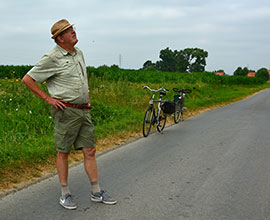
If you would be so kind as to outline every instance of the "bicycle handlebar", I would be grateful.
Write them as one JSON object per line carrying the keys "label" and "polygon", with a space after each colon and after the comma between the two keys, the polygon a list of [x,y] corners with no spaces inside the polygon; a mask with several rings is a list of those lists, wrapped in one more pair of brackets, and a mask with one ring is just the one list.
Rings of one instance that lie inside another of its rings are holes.
{"label": "bicycle handlebar", "polygon": [[173,91],[179,93],[191,93],[191,90],[189,89],[183,89],[173,88]]}
{"label": "bicycle handlebar", "polygon": [[150,87],[146,86],[142,86],[143,89],[147,89],[155,93],[156,92],[165,91],[163,92],[168,92],[169,90],[163,87],[162,87],[157,90],[151,89]]}

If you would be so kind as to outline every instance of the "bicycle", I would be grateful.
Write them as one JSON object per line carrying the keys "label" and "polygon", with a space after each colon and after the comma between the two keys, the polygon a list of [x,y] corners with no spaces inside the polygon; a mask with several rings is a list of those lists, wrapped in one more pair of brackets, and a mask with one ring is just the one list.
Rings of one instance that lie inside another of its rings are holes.
{"label": "bicycle", "polygon": [[187,110],[186,109],[184,106],[185,96],[187,93],[191,93],[191,90],[189,89],[183,89],[173,88],[173,91],[177,93],[178,94],[174,95],[175,108],[174,115],[174,121],[176,124],[181,120],[179,119],[183,120],[183,111]]}
{"label": "bicycle", "polygon": [[[165,126],[167,117],[167,114],[163,112],[161,106],[164,101],[162,101],[162,97],[166,95],[166,91],[167,93],[169,90],[162,87],[157,90],[152,89],[147,86],[144,86],[141,88],[150,90],[153,93],[152,96],[151,100],[149,101],[149,105],[145,113],[143,124],[143,136],[146,137],[149,135],[152,125],[156,124],[158,132],[162,132]],[[155,96],[159,91],[159,100],[155,100]],[[157,108],[157,110],[156,110],[155,109],[154,103],[158,103]],[[156,111],[157,111],[157,115],[156,112]]]}

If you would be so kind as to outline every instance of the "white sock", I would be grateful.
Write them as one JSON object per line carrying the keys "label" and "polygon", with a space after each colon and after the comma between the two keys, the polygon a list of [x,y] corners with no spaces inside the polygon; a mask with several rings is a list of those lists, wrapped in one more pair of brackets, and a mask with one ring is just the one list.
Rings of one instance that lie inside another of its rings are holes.
{"label": "white sock", "polygon": [[101,191],[98,181],[94,182],[91,182],[92,193],[94,194],[100,192]]}
{"label": "white sock", "polygon": [[69,189],[68,185],[61,185],[62,195],[63,196],[67,194],[71,194]]}

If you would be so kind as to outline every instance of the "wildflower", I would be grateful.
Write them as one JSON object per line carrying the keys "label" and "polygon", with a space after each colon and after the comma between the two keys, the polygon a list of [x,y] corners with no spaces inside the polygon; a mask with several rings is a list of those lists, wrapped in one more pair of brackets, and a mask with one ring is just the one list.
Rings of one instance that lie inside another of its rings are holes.
{"label": "wildflower", "polygon": [[9,100],[11,103],[12,99],[12,98],[10,98]]}
{"label": "wildflower", "polygon": [[49,115],[49,119],[52,119],[51,115],[50,117]]}
{"label": "wildflower", "polygon": [[32,114],[32,111],[30,109],[29,113]]}
{"label": "wildflower", "polygon": [[16,111],[18,111],[18,108],[16,108]]}

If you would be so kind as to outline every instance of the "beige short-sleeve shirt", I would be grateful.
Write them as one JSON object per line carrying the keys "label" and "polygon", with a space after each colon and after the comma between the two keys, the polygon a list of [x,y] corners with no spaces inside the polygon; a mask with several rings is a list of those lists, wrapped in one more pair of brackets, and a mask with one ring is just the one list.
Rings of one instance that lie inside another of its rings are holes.
{"label": "beige short-sleeve shirt", "polygon": [[56,45],[49,53],[45,54],[42,58],[27,74],[36,81],[40,83],[46,82],[48,91],[53,98],[61,99],[67,102],[75,104],[85,104],[89,102],[88,87],[88,81],[86,67],[82,51],[76,47],[74,48],[74,52],[72,55],[58,45]]}

